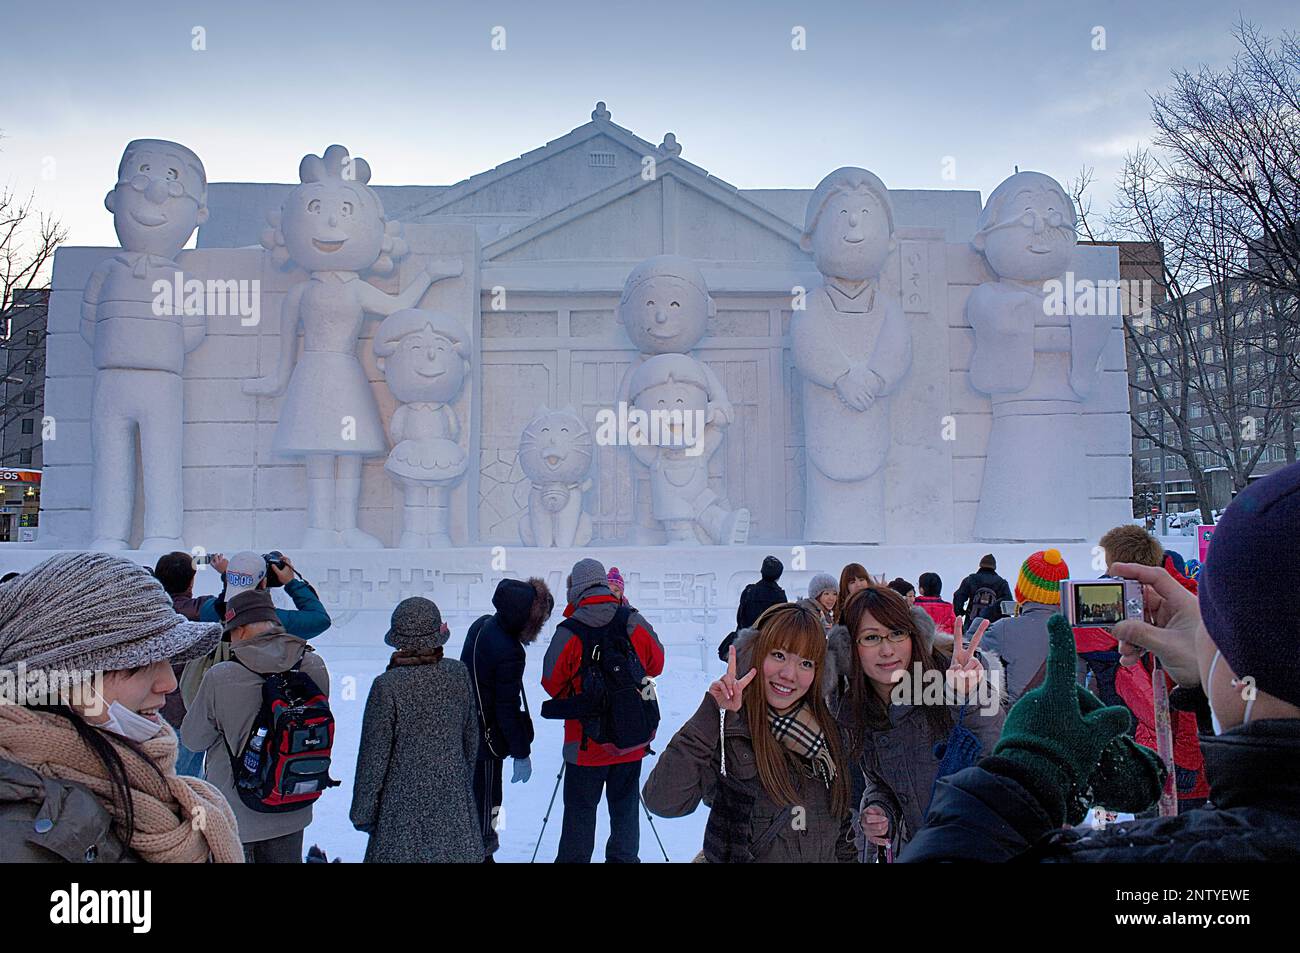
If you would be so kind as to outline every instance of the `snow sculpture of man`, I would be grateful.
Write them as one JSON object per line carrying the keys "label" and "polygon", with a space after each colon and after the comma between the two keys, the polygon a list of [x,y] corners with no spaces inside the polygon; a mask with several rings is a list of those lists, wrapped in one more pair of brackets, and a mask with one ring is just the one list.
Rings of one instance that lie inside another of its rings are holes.
{"label": "snow sculpture of man", "polygon": [[142,466],[143,550],[183,549],[182,432],[184,417],[183,367],[186,354],[200,345],[205,337],[204,315],[158,304],[174,297],[155,294],[154,283],[182,286],[184,280],[175,259],[197,226],[207,220],[205,167],[187,147],[167,140],[145,139],[128,142],[119,165],[116,187],[104,199],[123,251],[99,263],[84,288],[80,331],[92,350],[95,373],[90,414],[92,468],[91,549],[103,551],[126,549],[135,508],[135,435],[138,430]]}

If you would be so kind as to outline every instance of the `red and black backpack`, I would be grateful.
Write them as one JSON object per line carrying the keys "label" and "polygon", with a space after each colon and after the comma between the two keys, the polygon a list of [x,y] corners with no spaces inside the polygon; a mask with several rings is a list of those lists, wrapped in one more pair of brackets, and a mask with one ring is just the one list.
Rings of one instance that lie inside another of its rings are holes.
{"label": "red and black backpack", "polygon": [[[301,659],[289,671],[263,676],[261,708],[238,755],[231,755],[232,773],[236,790],[246,807],[261,813],[279,813],[303,808],[315,802],[325,790],[342,783],[329,777],[335,722],[327,698],[311,677],[300,671]],[[252,771],[245,761],[261,729],[266,732]]]}

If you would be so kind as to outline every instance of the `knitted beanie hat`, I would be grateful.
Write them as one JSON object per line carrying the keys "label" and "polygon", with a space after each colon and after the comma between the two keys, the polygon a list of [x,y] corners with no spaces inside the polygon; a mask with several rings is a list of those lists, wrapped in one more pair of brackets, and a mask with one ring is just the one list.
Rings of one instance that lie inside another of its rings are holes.
{"label": "knitted beanie hat", "polygon": [[1031,554],[1022,564],[1015,589],[1015,599],[1020,603],[1031,602],[1050,605],[1060,604],[1060,582],[1069,577],[1069,569],[1058,549],[1053,548]]}
{"label": "knitted beanie hat", "polygon": [[1300,590],[1300,484],[1300,464],[1292,464],[1252,483],[1232,501],[1215,527],[1213,541],[1199,575],[1199,603],[1205,629],[1238,678],[1254,677],[1257,688],[1294,705],[1300,705],[1300,605],[1295,596]]}
{"label": "knitted beanie hat", "polygon": [[817,573],[809,583],[808,592],[808,597],[815,600],[822,594],[828,591],[838,594],[838,581],[832,576],[826,573]]}
{"label": "knitted beanie hat", "polygon": [[21,661],[28,669],[101,672],[116,671],[149,665],[162,660],[181,662],[207,654],[221,640],[221,624],[190,622],[174,610],[172,600],[158,580],[146,568],[124,557],[94,552],[66,552],[51,557],[0,588],[0,669],[14,669]]}
{"label": "knitted beanie hat", "polygon": [[611,567],[608,572],[606,578],[608,583],[616,593],[622,593],[625,588],[625,582],[617,567]]}
{"label": "knitted beanie hat", "polygon": [[567,599],[570,604],[575,604],[585,591],[597,585],[602,585],[606,583],[606,571],[602,563],[597,560],[589,558],[584,558],[575,563],[570,573],[567,591]]}
{"label": "knitted beanie hat", "polygon": [[417,596],[405,599],[396,606],[391,616],[390,627],[384,638],[385,643],[400,650],[427,651],[443,646],[449,638],[449,628],[442,620],[439,608],[434,602],[426,598]]}

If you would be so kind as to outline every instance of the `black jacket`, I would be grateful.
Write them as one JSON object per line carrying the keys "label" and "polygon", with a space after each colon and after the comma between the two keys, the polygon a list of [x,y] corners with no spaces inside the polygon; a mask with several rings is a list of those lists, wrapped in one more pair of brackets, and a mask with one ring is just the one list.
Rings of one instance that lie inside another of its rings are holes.
{"label": "black jacket", "polygon": [[[476,700],[481,698],[481,710],[495,738],[503,742],[511,758],[528,758],[534,734],[523,685],[526,656],[518,635],[527,623],[535,595],[533,587],[525,581],[506,579],[499,584],[492,601],[497,613],[477,619],[469,630],[461,654],[461,660],[469,670],[472,693]],[[482,756],[488,754],[484,745],[480,750]]]}
{"label": "black jacket", "polygon": [[[1176,816],[1129,822],[1094,831],[1056,829],[1052,815],[1059,815],[1059,792],[1034,792],[1035,783],[1010,762],[995,756],[939,782],[924,828],[912,839],[899,860],[906,862],[971,860],[980,861],[1085,862],[1212,862],[1300,861],[1300,719],[1260,721],[1200,740],[1214,807],[1198,808]],[[1047,807],[1049,795],[1058,798],[1055,809]]]}
{"label": "black jacket", "polygon": [[[1013,594],[1007,581],[993,570],[980,568],[977,572],[967,576],[956,591],[953,600],[953,610],[956,615],[965,616],[967,608],[967,603],[979,589],[988,587],[995,591],[997,602],[1013,600]],[[995,608],[984,614],[993,622],[1002,617],[1000,605],[995,604]]]}
{"label": "black jacket", "polygon": [[760,581],[747,585],[741,594],[736,619],[737,632],[752,627],[762,613],[771,606],[788,601],[786,593],[778,584],[776,579],[764,576]]}

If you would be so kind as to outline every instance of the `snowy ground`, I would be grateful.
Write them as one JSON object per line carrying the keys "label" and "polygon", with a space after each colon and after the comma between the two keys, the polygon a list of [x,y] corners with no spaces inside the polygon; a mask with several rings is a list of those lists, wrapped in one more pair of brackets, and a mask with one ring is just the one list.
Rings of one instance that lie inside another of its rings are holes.
{"label": "snowy ground", "polygon": [[[319,844],[331,858],[337,856],[349,863],[363,859],[367,836],[353,829],[348,818],[362,717],[370,683],[386,666],[389,653],[346,647],[331,649],[321,645],[321,654],[332,674],[331,702],[337,722],[333,775],[344,783],[324,794],[315,807],[314,820],[306,832],[305,845]],[[510,784],[510,761],[506,761],[504,793],[505,827],[500,831],[501,847],[495,858],[499,862],[528,862],[538,844],[538,837],[561,763],[562,722],[541,719],[537,712],[546,696],[540,685],[541,666],[549,634],[545,633],[529,649],[525,684],[537,734],[532,753],[533,775],[527,783]],[[722,667],[715,659],[707,674],[701,670],[698,651],[675,657],[670,646],[665,672],[657,679],[662,718],[655,750],[662,748],[681,725],[696,710],[709,683],[720,674]],[[701,806],[691,817],[653,820],[671,862],[689,862],[701,847],[707,809]],[[538,862],[553,862],[559,839],[563,792],[559,793],[536,855]],[[664,858],[643,810],[641,817],[641,861],[662,863]],[[602,861],[609,820],[603,806],[599,813],[594,861]],[[447,645],[447,656],[458,658],[463,638],[455,636]],[[646,778],[656,758],[652,756],[643,761],[642,778]],[[383,630],[374,633],[374,642],[382,647]]]}

